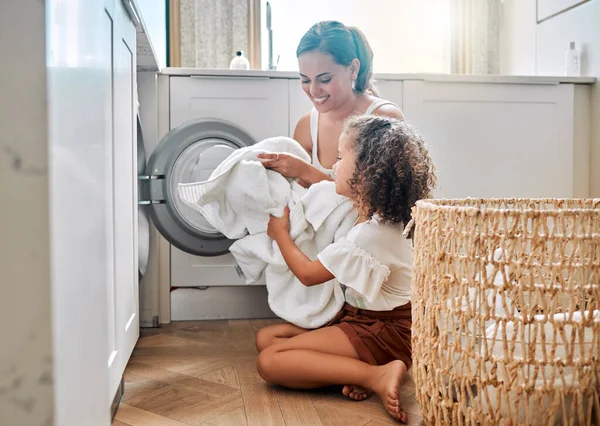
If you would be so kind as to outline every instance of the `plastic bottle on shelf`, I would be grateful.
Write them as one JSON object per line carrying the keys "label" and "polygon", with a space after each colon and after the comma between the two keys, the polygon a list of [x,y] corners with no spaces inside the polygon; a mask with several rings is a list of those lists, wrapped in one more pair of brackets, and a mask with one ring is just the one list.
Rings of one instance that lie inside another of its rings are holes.
{"label": "plastic bottle on shelf", "polygon": [[244,52],[242,51],[237,51],[236,55],[232,60],[230,64],[230,69],[235,70],[246,70],[250,69],[250,65],[248,59],[244,56]]}
{"label": "plastic bottle on shelf", "polygon": [[565,75],[569,77],[579,77],[581,74],[581,54],[577,47],[575,42],[571,41],[565,53]]}

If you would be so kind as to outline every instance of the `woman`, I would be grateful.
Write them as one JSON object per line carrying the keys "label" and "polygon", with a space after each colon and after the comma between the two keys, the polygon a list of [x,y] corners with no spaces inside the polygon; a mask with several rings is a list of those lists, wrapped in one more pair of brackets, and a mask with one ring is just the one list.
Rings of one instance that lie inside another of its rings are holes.
{"label": "woman", "polygon": [[307,151],[311,155],[312,165],[294,157],[283,154],[264,154],[259,156],[265,160],[264,165],[290,178],[297,178],[305,186],[324,180],[332,180],[333,164],[337,161],[338,141],[342,131],[344,122],[348,117],[358,115],[380,115],[403,120],[402,112],[395,104],[375,96],[376,92],[372,84],[372,69],[373,53],[363,33],[355,27],[348,27],[338,21],[325,21],[314,24],[302,38],[296,52],[298,60],[302,87],[314,105],[313,109],[305,114],[296,125],[294,137]]}

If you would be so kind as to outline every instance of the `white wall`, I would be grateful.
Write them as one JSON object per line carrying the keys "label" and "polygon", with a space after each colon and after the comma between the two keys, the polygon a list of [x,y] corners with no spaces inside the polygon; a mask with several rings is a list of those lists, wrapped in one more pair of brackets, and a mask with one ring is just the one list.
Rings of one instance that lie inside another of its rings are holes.
{"label": "white wall", "polygon": [[536,0],[505,0],[502,4],[501,16],[500,39],[500,74],[513,75],[535,75],[536,67],[535,48],[536,50]]}
{"label": "white wall", "polygon": [[564,53],[570,41],[576,41],[583,49],[581,75],[600,76],[600,0],[592,0],[571,10],[544,21],[537,25],[536,59],[537,73],[541,75],[562,74],[564,69]]}
{"label": "white wall", "polygon": [[[564,75],[564,53],[569,41],[576,41],[583,49],[581,76],[592,76],[600,79],[600,0],[591,0],[537,24],[535,5],[536,0],[505,0],[503,31],[502,72],[510,74]],[[592,96],[592,136],[590,158],[590,196],[600,197],[600,82],[594,86]]]}
{"label": "white wall", "polygon": [[[359,27],[365,34],[375,54],[374,71],[380,73],[401,73],[420,72],[441,73],[450,72],[450,0],[303,0],[269,0],[272,8],[272,16],[274,47],[274,63],[281,54],[278,70],[297,71],[296,48],[302,36],[314,23],[324,20],[338,20],[345,24]],[[263,68],[267,67],[268,61],[267,48],[268,42],[265,19],[265,0],[262,4],[262,56]]]}
{"label": "white wall", "polygon": [[598,76],[600,69],[600,2],[596,0],[591,0],[574,8],[542,21],[538,25],[536,14],[536,0],[504,0],[502,14],[501,41],[501,74],[540,75],[564,75],[564,63],[565,51],[570,41],[575,41],[583,47],[582,76]]}
{"label": "white wall", "polygon": [[46,130],[45,13],[44,3],[37,0],[0,1],[0,55],[2,62],[0,69],[0,309],[0,322],[2,329],[0,356],[0,425],[53,425],[53,405],[54,401],[51,320],[49,226],[48,222],[49,204],[47,134]]}

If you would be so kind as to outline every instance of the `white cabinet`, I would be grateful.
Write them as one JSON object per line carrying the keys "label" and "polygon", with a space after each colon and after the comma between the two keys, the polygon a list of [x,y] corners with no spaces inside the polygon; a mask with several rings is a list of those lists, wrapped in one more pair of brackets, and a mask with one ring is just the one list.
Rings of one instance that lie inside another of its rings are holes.
{"label": "white cabinet", "polygon": [[[249,78],[239,77],[228,77],[228,78],[205,76],[201,77],[170,77],[170,125],[171,129],[189,120],[200,118],[212,118],[216,117],[229,121],[248,132],[256,141],[275,136],[288,135],[288,84],[287,80],[256,77]],[[269,126],[264,126],[266,116],[269,121]]]}
{"label": "white cabinet", "polygon": [[376,79],[375,82],[375,86],[378,91],[381,98],[385,99],[394,103],[403,111],[403,88],[404,82],[399,80],[392,80]]}
{"label": "white cabinet", "polygon": [[569,84],[517,84],[404,81],[404,113],[406,118],[423,136],[429,147],[438,170],[438,188],[435,197],[562,197],[587,196],[589,169],[589,86]]}
{"label": "white cabinet", "polygon": [[[30,50],[21,52],[32,67],[41,66],[46,70],[47,93],[49,168],[39,169],[49,173],[50,218],[53,357],[45,357],[41,365],[49,369],[51,380],[37,380],[45,388],[54,388],[54,424],[63,426],[80,425],[109,425],[111,403],[138,335],[138,303],[135,207],[135,145],[136,131],[134,125],[136,31],[119,0],[88,1],[84,0],[47,0],[45,4],[46,57]],[[40,81],[24,71],[23,85],[35,85]],[[44,8],[39,6],[21,16],[36,17]],[[39,120],[28,124],[46,128],[46,120]],[[25,216],[21,220],[28,229],[34,226]],[[4,422],[0,424],[34,424],[24,421]],[[34,307],[37,303],[32,297],[26,302]],[[52,413],[45,420],[52,424]],[[28,323],[26,315],[18,321]],[[37,365],[31,365],[31,371],[37,371]],[[36,110],[23,103],[23,108]],[[45,340],[47,333],[39,331]]]}
{"label": "white cabinet", "polygon": [[112,54],[111,84],[106,106],[109,118],[106,123],[106,133],[110,141],[110,156],[108,177],[113,181],[109,188],[112,192],[112,226],[112,255],[109,259],[112,273],[107,284],[108,294],[108,317],[109,345],[107,355],[107,363],[110,377],[109,384],[109,391],[111,399],[115,395],[125,368],[139,335],[139,309],[137,261],[137,180],[136,135],[137,129],[135,125],[136,103],[136,30],[120,0],[105,0],[106,22],[110,29],[110,38],[105,39],[110,46]]}
{"label": "white cabinet", "polygon": [[313,108],[313,105],[303,89],[299,79],[290,79],[289,81],[289,136],[293,137],[296,126],[301,117]]}

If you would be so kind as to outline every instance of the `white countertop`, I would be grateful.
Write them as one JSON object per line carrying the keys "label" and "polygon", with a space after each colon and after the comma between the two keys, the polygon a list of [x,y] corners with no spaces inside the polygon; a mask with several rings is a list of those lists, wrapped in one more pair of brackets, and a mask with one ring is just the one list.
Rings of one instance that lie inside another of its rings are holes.
{"label": "white countertop", "polygon": [[[534,76],[489,75],[433,74],[375,74],[375,80],[409,80],[439,82],[474,83],[493,83],[516,84],[559,84],[563,83],[572,84],[595,84],[597,78],[591,77]],[[195,76],[218,77],[243,77],[266,78],[299,79],[297,72],[275,71],[248,70],[206,69],[181,68],[163,68],[159,73],[174,76]]]}

